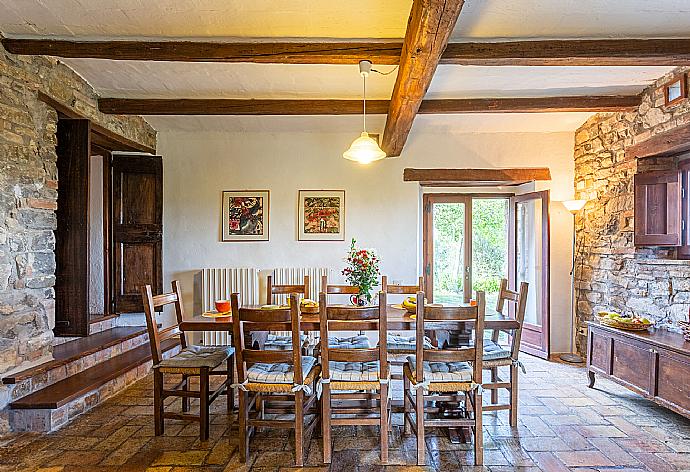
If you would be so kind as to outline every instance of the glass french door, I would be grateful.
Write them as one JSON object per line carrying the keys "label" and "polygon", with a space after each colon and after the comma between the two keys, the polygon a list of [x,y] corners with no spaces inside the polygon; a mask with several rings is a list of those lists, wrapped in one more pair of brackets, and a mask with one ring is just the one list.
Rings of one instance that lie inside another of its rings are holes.
{"label": "glass french door", "polygon": [[480,194],[474,195],[452,194],[424,194],[424,216],[423,221],[424,243],[425,292],[429,301],[451,305],[469,302],[475,290],[483,290],[486,294],[487,307],[493,308],[496,304],[501,278],[508,278],[508,253],[509,201],[507,195]]}
{"label": "glass french door", "polygon": [[510,256],[509,285],[513,288],[518,287],[522,281],[529,283],[525,317],[523,328],[521,346],[522,351],[545,358],[549,357],[549,332],[550,304],[549,295],[550,291],[549,258],[550,247],[549,240],[549,191],[540,191],[512,197],[510,203],[511,211],[510,234]]}

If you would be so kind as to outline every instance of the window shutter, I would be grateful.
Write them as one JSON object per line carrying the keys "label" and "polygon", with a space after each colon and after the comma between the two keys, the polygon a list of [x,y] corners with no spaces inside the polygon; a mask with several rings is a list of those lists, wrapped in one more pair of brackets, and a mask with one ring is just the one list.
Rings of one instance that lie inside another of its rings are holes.
{"label": "window shutter", "polygon": [[679,246],[681,242],[681,198],[680,171],[665,171],[663,172],[651,172],[636,174],[634,180],[634,223],[635,227],[634,242],[635,246]]}

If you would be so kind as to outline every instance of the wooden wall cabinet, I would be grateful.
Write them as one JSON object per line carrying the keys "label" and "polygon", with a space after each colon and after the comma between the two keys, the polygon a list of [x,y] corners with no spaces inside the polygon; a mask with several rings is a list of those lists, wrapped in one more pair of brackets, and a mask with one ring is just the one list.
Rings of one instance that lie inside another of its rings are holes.
{"label": "wooden wall cabinet", "polygon": [[634,245],[639,246],[681,246],[681,171],[664,171],[662,172],[649,172],[636,174],[634,178]]}
{"label": "wooden wall cabinet", "polygon": [[670,409],[690,419],[690,342],[685,341],[682,335],[663,330],[636,332],[624,331],[603,326],[596,322],[588,322],[587,368],[590,380],[590,387],[594,386],[596,373],[602,375],[636,392],[660,405]]}

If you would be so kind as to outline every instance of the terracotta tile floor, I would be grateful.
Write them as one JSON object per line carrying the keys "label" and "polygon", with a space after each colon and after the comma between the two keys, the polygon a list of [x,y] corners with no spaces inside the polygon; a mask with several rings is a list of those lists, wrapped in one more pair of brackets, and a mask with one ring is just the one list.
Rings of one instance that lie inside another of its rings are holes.
{"label": "terracotta tile floor", "polygon": [[[429,467],[414,467],[415,438],[401,436],[401,416],[395,415],[396,426],[391,436],[390,469],[407,470],[569,471],[661,471],[690,470],[690,421],[659,407],[606,380],[598,379],[595,390],[587,388],[584,369],[523,356],[528,373],[520,378],[520,425],[514,430],[507,425],[507,412],[485,413],[485,467],[475,469],[471,444],[452,445],[443,431],[432,431],[427,436]],[[291,437],[280,431],[263,431],[252,441],[250,462],[244,466],[238,462],[236,431],[229,428],[223,398],[214,405],[210,441],[202,443],[198,440],[198,425],[168,420],[164,437],[153,437],[151,381],[148,377],[55,433],[49,434],[24,434],[6,438],[0,444],[0,470],[40,470],[44,471],[97,470],[127,471],[148,470],[161,472],[191,470],[227,471],[236,470],[290,470],[293,463]],[[376,442],[377,428],[343,426],[334,433],[334,450],[332,470],[367,471],[380,469]],[[322,470],[320,438],[314,438],[308,453],[308,470]]]}

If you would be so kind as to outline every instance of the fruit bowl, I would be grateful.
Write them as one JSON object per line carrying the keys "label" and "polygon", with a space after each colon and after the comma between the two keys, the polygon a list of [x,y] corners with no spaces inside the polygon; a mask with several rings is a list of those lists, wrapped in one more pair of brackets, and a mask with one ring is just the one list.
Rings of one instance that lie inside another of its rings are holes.
{"label": "fruit bowl", "polygon": [[654,326],[653,322],[646,318],[638,317],[625,317],[616,313],[600,312],[597,314],[599,322],[603,325],[619,329],[633,331],[643,331]]}
{"label": "fruit bowl", "polygon": [[300,305],[300,309],[301,313],[308,314],[319,314],[319,306],[318,302],[311,300],[307,299],[303,299]]}

